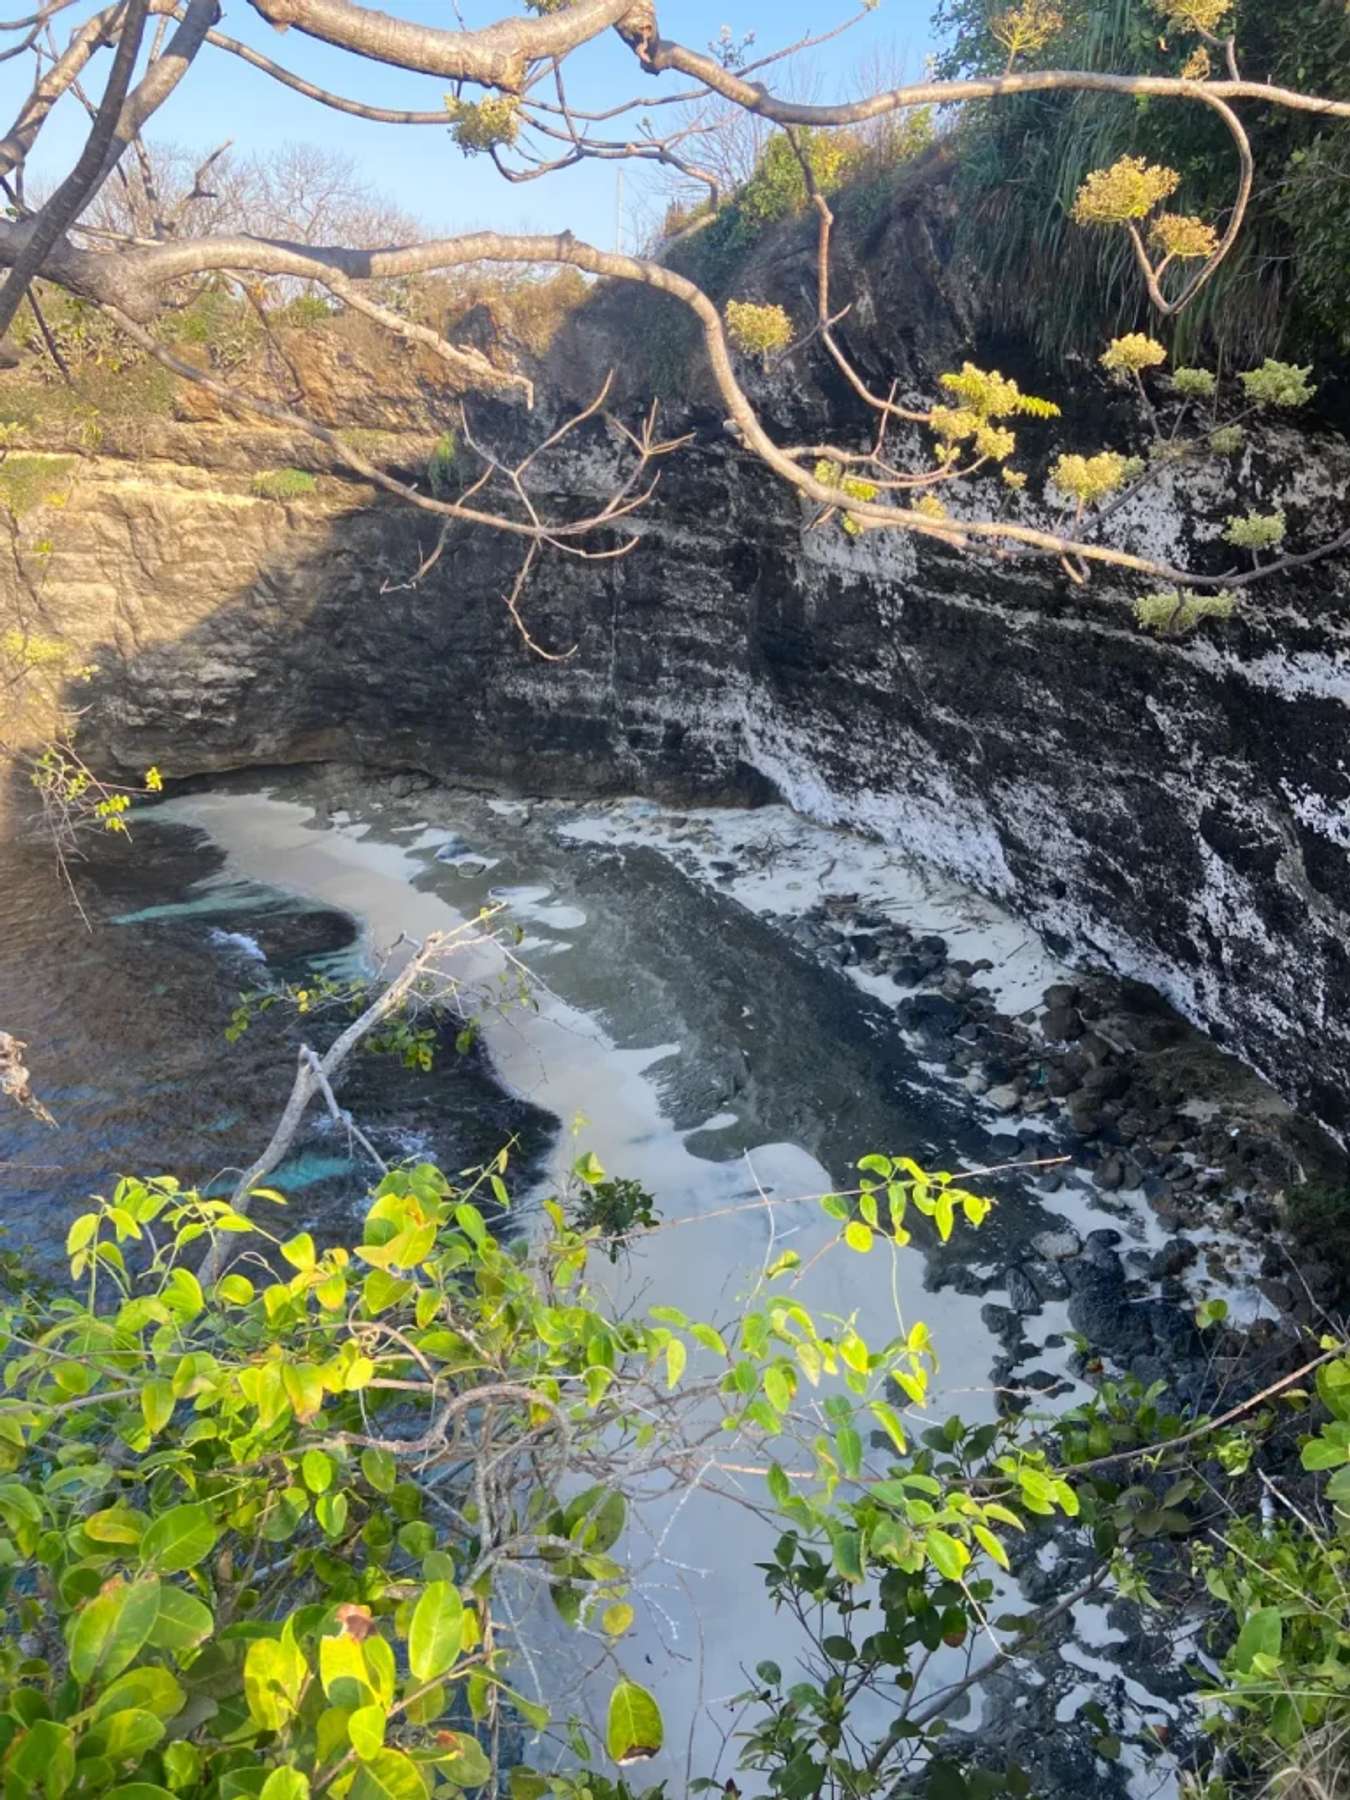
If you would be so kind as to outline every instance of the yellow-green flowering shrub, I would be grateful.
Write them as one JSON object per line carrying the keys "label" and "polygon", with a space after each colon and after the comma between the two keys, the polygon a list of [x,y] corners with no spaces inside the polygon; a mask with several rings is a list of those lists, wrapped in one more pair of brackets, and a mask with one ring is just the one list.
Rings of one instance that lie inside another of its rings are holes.
{"label": "yellow-green flowering shrub", "polygon": [[1215,254],[1220,240],[1215,229],[1197,217],[1163,212],[1153,223],[1150,229],[1150,242],[1165,256],[1177,259],[1203,259]]}
{"label": "yellow-green flowering shrub", "polygon": [[1180,175],[1174,170],[1158,165],[1148,165],[1141,157],[1125,156],[1107,169],[1093,171],[1078,189],[1071,215],[1080,225],[1114,225],[1145,218],[1160,201],[1171,195],[1180,184]]}
{"label": "yellow-green flowering shrub", "polygon": [[727,303],[725,313],[728,335],[735,346],[748,354],[767,356],[786,347],[792,340],[791,319],[783,308],[775,304],[760,304],[732,300]]}
{"label": "yellow-green flowering shrub", "polygon": [[1080,505],[1092,504],[1119,490],[1130,476],[1130,459],[1119,453],[1104,450],[1091,457],[1075,454],[1061,454],[1052,466],[1049,478],[1062,493],[1078,501]]}
{"label": "yellow-green flowering shrub", "polygon": [[1167,354],[1164,346],[1145,334],[1136,332],[1112,340],[1099,360],[1101,365],[1118,379],[1124,380],[1149,368],[1159,366],[1165,362]]}

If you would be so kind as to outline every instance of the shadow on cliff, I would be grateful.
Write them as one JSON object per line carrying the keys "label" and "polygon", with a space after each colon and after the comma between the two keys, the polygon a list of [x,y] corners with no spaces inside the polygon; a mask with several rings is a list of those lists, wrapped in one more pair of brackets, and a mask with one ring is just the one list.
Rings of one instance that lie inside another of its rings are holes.
{"label": "shadow on cliff", "polygon": [[[739,731],[727,690],[747,651],[746,599],[759,578],[754,545],[727,546],[717,535],[728,501],[721,470],[685,462],[674,494],[660,494],[640,528],[677,533],[686,553],[675,562],[669,542],[603,562],[549,555],[526,591],[520,607],[533,640],[566,659],[547,661],[529,649],[505,604],[521,555],[513,539],[471,528],[450,540],[438,565],[415,590],[408,581],[432,539],[430,522],[399,502],[380,500],[316,518],[301,505],[288,506],[283,550],[259,562],[252,580],[223,595],[196,584],[192,619],[182,618],[182,582],[172,604],[160,603],[154,559],[144,545],[127,590],[108,608],[107,635],[87,650],[96,672],[69,695],[82,714],[81,746],[89,761],[136,778],[152,762],[173,778],[263,764],[345,760],[539,792],[586,794],[640,789],[681,799],[761,800],[768,787],[741,759]],[[190,515],[171,548],[173,557],[209,569],[217,524],[204,520],[196,543]],[[702,520],[703,537],[678,521]]]}

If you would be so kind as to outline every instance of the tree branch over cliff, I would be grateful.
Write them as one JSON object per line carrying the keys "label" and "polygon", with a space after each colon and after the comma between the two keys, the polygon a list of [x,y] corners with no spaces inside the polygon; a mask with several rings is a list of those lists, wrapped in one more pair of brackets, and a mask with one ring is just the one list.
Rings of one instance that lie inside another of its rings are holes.
{"label": "tree branch over cliff", "polygon": [[[543,518],[519,471],[480,452],[480,474],[456,496],[434,492],[382,469],[339,431],[180,353],[160,323],[205,283],[300,283],[435,358],[468,390],[534,398],[528,374],[387,302],[387,284],[483,265],[562,266],[669,295],[690,313],[733,436],[801,498],[809,527],[838,519],[851,534],[899,530],[964,552],[1000,558],[1051,557],[1080,585],[1095,567],[1198,589],[1234,590],[1345,547],[1346,533],[1271,559],[1266,545],[1222,573],[1193,573],[1100,536],[1118,506],[1092,511],[1107,494],[1129,492],[1126,457],[1059,458],[1053,477],[1063,504],[1051,524],[1009,516],[1007,501],[987,516],[953,516],[939,496],[1000,473],[1012,489],[1026,479],[1007,465],[1014,439],[1005,415],[1056,410],[975,369],[947,377],[960,404],[919,405],[863,378],[837,330],[851,302],[835,294],[831,266],[833,216],[812,164],[811,135],[849,129],[908,110],[1067,92],[1202,107],[1225,127],[1236,157],[1236,184],[1222,224],[1156,211],[1180,177],[1134,158],[1088,177],[1074,208],[1085,226],[1123,226],[1154,312],[1166,321],[1189,307],[1238,244],[1255,185],[1255,157],[1238,108],[1252,103],[1333,120],[1350,119],[1350,100],[1243,78],[1230,42],[1221,79],[1018,66],[1015,49],[1003,74],[892,85],[851,101],[823,104],[787,98],[756,77],[798,45],[747,63],[663,37],[651,0],[584,0],[472,29],[450,30],[344,0],[250,0],[257,14],[279,30],[349,52],[355,70],[374,61],[453,82],[444,113],[379,107],[332,91],[216,30],[216,0],[127,0],[92,14],[51,57],[0,148],[0,166],[21,178],[24,160],[62,94],[78,87],[99,50],[114,47],[113,64],[77,163],[44,207],[0,223],[0,327],[37,277],[95,305],[145,354],[231,409],[305,432],[360,477],[445,523],[485,526],[572,554],[610,557],[634,548],[636,537],[612,535],[651,496],[654,461],[674,448],[649,426],[628,438],[632,464],[606,497],[574,519]],[[698,117],[662,134],[644,116],[651,107],[703,98],[782,128],[818,221],[816,321],[797,341],[782,309],[736,301],[724,316],[702,287],[657,259],[603,250],[571,236],[478,232],[370,249],[345,243],[305,244],[257,231],[192,232],[192,193],[170,218],[151,206],[152,236],[111,236],[79,215],[129,148],[148,179],[141,129],[206,48],[241,58],[315,103],[395,125],[447,124],[465,152],[488,154],[506,180],[528,181],[587,160],[663,163],[719,195],[719,177],[697,160]],[[877,423],[872,442],[785,446],[776,441],[749,395],[740,355],[804,358],[816,341]],[[576,54],[613,29],[648,77],[676,73],[695,86],[583,111],[572,106],[564,71]],[[1140,372],[1166,352],[1140,336],[1107,351],[1143,394]],[[157,43],[138,85],[129,85],[147,16],[178,22],[161,54]],[[643,105],[644,118],[629,136],[598,137],[594,127]],[[55,8],[0,28],[0,36],[51,21]],[[1266,527],[1257,518],[1229,541],[1256,545]],[[1185,8],[1158,0],[1154,9],[1187,30]],[[899,442],[907,426],[933,433],[937,444]],[[625,428],[596,404],[574,418],[610,417],[616,442]]]}

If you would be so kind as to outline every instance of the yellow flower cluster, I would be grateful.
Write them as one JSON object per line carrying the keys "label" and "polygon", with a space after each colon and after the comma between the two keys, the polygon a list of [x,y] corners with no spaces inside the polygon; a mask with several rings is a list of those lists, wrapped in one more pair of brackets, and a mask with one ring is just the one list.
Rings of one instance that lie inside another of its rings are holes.
{"label": "yellow flower cluster", "polygon": [[519,132],[519,103],[514,96],[493,96],[474,103],[447,94],[445,102],[453,139],[466,154],[477,154],[513,144]]}
{"label": "yellow flower cluster", "polygon": [[1181,68],[1180,75],[1182,79],[1196,81],[1207,79],[1211,71],[1211,60],[1206,46],[1200,45],[1191,54]]}
{"label": "yellow flower cluster", "polygon": [[981,427],[981,418],[970,408],[952,408],[939,404],[930,409],[928,420],[929,426],[942,443],[950,445],[974,436]]}
{"label": "yellow flower cluster", "polygon": [[1150,240],[1157,249],[1168,257],[1180,259],[1202,259],[1213,255],[1218,247],[1218,234],[1214,228],[1197,217],[1165,212],[1154,221],[1150,233]]}
{"label": "yellow flower cluster", "polygon": [[1071,215],[1079,225],[1112,225],[1143,218],[1162,200],[1171,195],[1181,183],[1179,174],[1168,167],[1146,164],[1142,158],[1128,156],[1120,159],[1108,169],[1093,171],[1078,189]]}
{"label": "yellow flower cluster", "polygon": [[1075,454],[1061,454],[1051,468],[1051,480],[1060,491],[1085,505],[1094,503],[1117,491],[1127,478],[1130,464],[1127,458],[1117,452],[1103,451],[1092,457]]}
{"label": "yellow flower cluster", "polygon": [[986,423],[980,426],[975,435],[975,448],[980,456],[1002,462],[1014,453],[1016,442],[1014,433],[1007,428]]}
{"label": "yellow flower cluster", "polygon": [[912,502],[912,510],[927,518],[935,521],[948,519],[951,515],[943,501],[933,495],[923,495]]}
{"label": "yellow flower cluster", "polygon": [[1153,0],[1153,8],[1173,29],[1209,32],[1216,30],[1232,6],[1234,0]]}
{"label": "yellow flower cluster", "polygon": [[1021,0],[1021,3],[993,16],[990,21],[990,33],[1008,51],[1010,63],[1019,56],[1038,53],[1064,28],[1064,13],[1050,0]]}
{"label": "yellow flower cluster", "polygon": [[960,404],[953,406],[938,404],[929,409],[928,424],[939,440],[938,461],[944,465],[955,460],[957,443],[973,438],[976,452],[982,458],[1003,462],[1016,451],[1016,434],[994,422],[1020,414],[1044,418],[1059,416],[1059,408],[1053,403],[1023,394],[1015,381],[996,371],[983,371],[967,361],[959,373],[947,372],[939,376],[940,383]]}
{"label": "yellow flower cluster", "polygon": [[940,384],[981,420],[997,419],[1022,414],[1044,418],[1058,417],[1061,409],[1053,403],[1022,394],[1015,380],[1003,377],[999,371],[983,371],[966,361],[959,373],[945,372],[939,378]]}
{"label": "yellow flower cluster", "polygon": [[746,353],[766,356],[787,346],[792,337],[791,321],[785,310],[779,305],[763,305],[732,300],[725,309],[728,334],[735,346]]}
{"label": "yellow flower cluster", "polygon": [[1166,361],[1166,350],[1160,343],[1145,334],[1136,332],[1114,339],[1099,360],[1101,365],[1118,379],[1123,380],[1148,368],[1159,366]]}

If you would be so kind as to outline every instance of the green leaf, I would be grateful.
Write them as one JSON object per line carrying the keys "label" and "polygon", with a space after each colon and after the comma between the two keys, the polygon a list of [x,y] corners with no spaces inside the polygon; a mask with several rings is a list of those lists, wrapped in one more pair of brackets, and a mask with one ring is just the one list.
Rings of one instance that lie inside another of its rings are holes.
{"label": "green leaf", "polygon": [[167,1669],[155,1665],[144,1665],[127,1671],[104,1688],[91,1710],[92,1719],[97,1720],[128,1708],[146,1710],[165,1720],[174,1717],[182,1708],[186,1697],[183,1689]]}
{"label": "green leaf", "polygon": [[336,1466],[332,1458],[323,1451],[313,1449],[305,1452],[301,1460],[301,1471],[304,1482],[310,1492],[317,1495],[325,1493],[332,1484]]}
{"label": "green leaf", "polygon": [[408,1648],[409,1666],[414,1677],[420,1682],[436,1679],[453,1668],[460,1652],[463,1620],[463,1604],[458,1588],[451,1582],[442,1580],[429,1583],[415,1604],[409,1629]]}
{"label": "green leaf", "polygon": [[107,1800],[175,1800],[175,1796],[167,1789],[155,1783],[139,1781],[135,1781],[116,1788],[107,1796]]}
{"label": "green leaf", "polygon": [[609,1700],[606,1731],[606,1747],[612,1760],[621,1766],[650,1759],[660,1751],[664,1737],[662,1715],[653,1694],[634,1683],[624,1679],[615,1686]]}
{"label": "green leaf", "polygon": [[160,1581],[154,1577],[129,1584],[117,1582],[102,1590],[66,1623],[70,1672],[80,1684],[87,1684],[97,1671],[106,1681],[120,1673],[135,1657],[148,1638],[159,1611]]}
{"label": "green leaf", "polygon": [[970,1791],[964,1777],[956,1765],[944,1760],[934,1760],[929,1767],[925,1792],[926,1800],[969,1800]]}
{"label": "green leaf", "polygon": [[788,1377],[784,1370],[776,1366],[771,1366],[764,1371],[763,1378],[764,1393],[769,1403],[778,1414],[786,1414],[791,1404],[791,1390]]}
{"label": "green leaf", "polygon": [[426,1760],[434,1763],[438,1771],[460,1787],[478,1787],[491,1778],[491,1765],[479,1742],[468,1733],[444,1731],[436,1734],[438,1747],[426,1756]]}
{"label": "green leaf", "polygon": [[104,1743],[104,1753],[116,1764],[137,1759],[159,1742],[164,1734],[164,1722],[153,1713],[143,1709],[131,1708],[113,1712],[100,1720],[100,1734]]}
{"label": "green leaf", "polygon": [[1302,1468],[1309,1471],[1321,1471],[1339,1467],[1350,1459],[1350,1451],[1320,1435],[1304,1445],[1301,1455]]}
{"label": "green leaf", "polygon": [[1244,1620],[1234,1651],[1234,1661],[1239,1672],[1249,1673],[1256,1655],[1279,1656],[1283,1634],[1282,1617],[1277,1607],[1265,1607],[1253,1612]]}
{"label": "green leaf", "polygon": [[427,1800],[427,1786],[416,1764],[401,1752],[385,1748],[374,1758],[360,1766],[354,1783],[350,1790],[350,1800]]}
{"label": "green leaf", "polygon": [[674,1389],[681,1378],[687,1362],[687,1350],[683,1341],[675,1337],[668,1339],[665,1349],[666,1373],[668,1389]]}
{"label": "green leaf", "polygon": [[851,1582],[862,1582],[864,1575],[861,1559],[861,1535],[855,1531],[837,1529],[831,1532],[834,1565],[838,1572]]}
{"label": "green leaf", "polygon": [[844,1474],[855,1480],[861,1473],[863,1447],[861,1436],[853,1426],[841,1426],[836,1435],[836,1441],[839,1451],[840,1461]]}
{"label": "green leaf", "polygon": [[147,1640],[156,1647],[171,1650],[177,1655],[194,1649],[211,1636],[214,1625],[212,1612],[199,1598],[180,1589],[161,1585],[158,1613]]}
{"label": "green leaf", "polygon": [[69,1726],[49,1720],[37,1720],[12,1744],[4,1765],[5,1791],[38,1800],[60,1800],[72,1783],[75,1775],[75,1757],[74,1736]]}
{"label": "green leaf", "polygon": [[397,1467],[392,1456],[386,1451],[375,1448],[367,1448],[362,1454],[360,1461],[361,1470],[368,1484],[379,1494],[391,1494],[397,1482]]}
{"label": "green leaf", "polygon": [[160,1574],[170,1574],[193,1568],[205,1560],[216,1544],[219,1532],[206,1507],[198,1502],[173,1507],[152,1522],[141,1540],[140,1553],[142,1565],[155,1568]]}
{"label": "green leaf", "polygon": [[300,1233],[280,1244],[279,1248],[282,1256],[291,1266],[303,1273],[307,1273],[315,1267],[316,1255],[314,1240],[309,1233]]}
{"label": "green leaf", "polygon": [[315,1504],[315,1515],[320,1527],[328,1538],[335,1540],[341,1537],[347,1522],[349,1505],[346,1493],[320,1495]]}
{"label": "green leaf", "polygon": [[622,1636],[631,1626],[635,1617],[635,1611],[631,1604],[623,1602],[616,1602],[605,1609],[602,1615],[601,1622],[606,1633],[614,1637]]}
{"label": "green leaf", "polygon": [[325,1694],[338,1707],[354,1709],[368,1702],[375,1685],[362,1644],[344,1632],[340,1635],[322,1637],[319,1642],[320,1675]]}
{"label": "green leaf", "polygon": [[121,1507],[111,1507],[92,1514],[82,1522],[85,1536],[95,1543],[125,1546],[138,1544],[147,1522],[144,1514]]}
{"label": "green leaf", "polygon": [[901,1417],[894,1407],[883,1401],[876,1400],[868,1402],[868,1410],[886,1432],[897,1451],[903,1455],[907,1450],[907,1439]]}
{"label": "green leaf", "polygon": [[159,1432],[169,1421],[174,1410],[175,1400],[171,1384],[167,1380],[157,1378],[146,1382],[141,1391],[141,1404],[143,1417],[148,1430],[153,1435]]}
{"label": "green leaf", "polygon": [[997,1537],[984,1526],[976,1524],[972,1526],[973,1535],[986,1552],[1002,1569],[1008,1570],[1010,1566],[1006,1550]]}
{"label": "green leaf", "polygon": [[262,1787],[259,1800],[309,1800],[311,1789],[308,1777],[298,1770],[291,1768],[278,1768],[271,1772]]}
{"label": "green leaf", "polygon": [[941,1575],[950,1580],[959,1580],[970,1562],[970,1552],[962,1542],[948,1533],[936,1528],[931,1528],[925,1533],[924,1544],[926,1555]]}
{"label": "green leaf", "polygon": [[245,1698],[251,1715],[262,1730],[281,1730],[295,1714],[309,1674],[308,1663],[290,1633],[289,1624],[281,1638],[257,1638],[250,1643],[244,1661],[243,1678]]}
{"label": "green leaf", "polygon": [[368,1762],[378,1755],[383,1748],[387,1719],[385,1708],[371,1703],[353,1712],[348,1721],[348,1731],[351,1744],[357,1755],[363,1761]]}
{"label": "green leaf", "polygon": [[873,1244],[873,1233],[870,1227],[858,1220],[851,1220],[845,1227],[843,1234],[844,1241],[850,1248],[859,1253],[869,1253]]}

